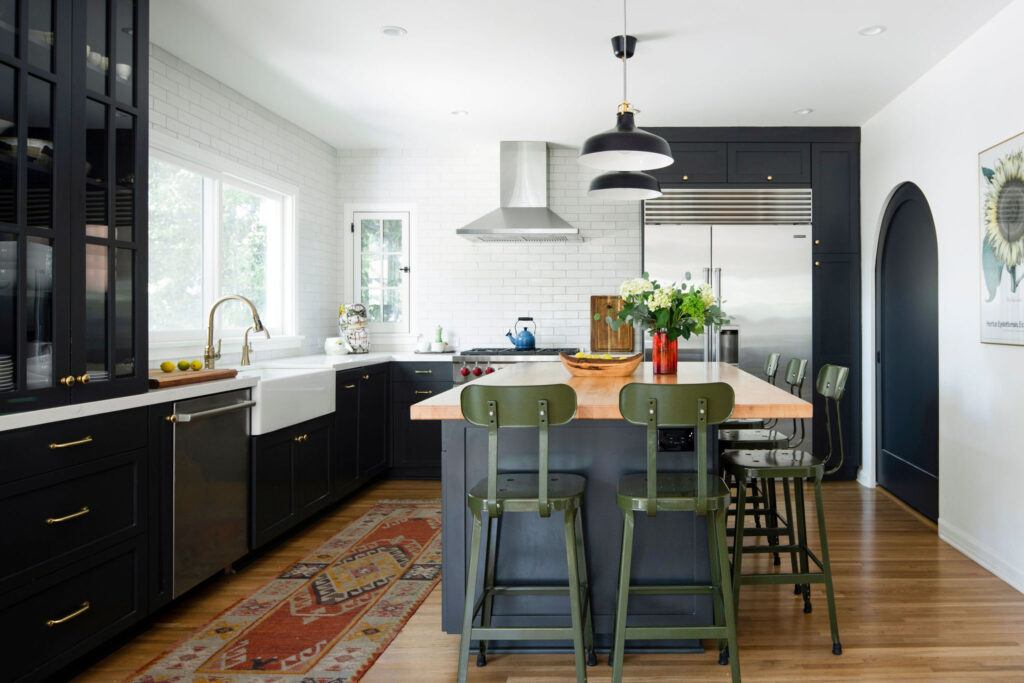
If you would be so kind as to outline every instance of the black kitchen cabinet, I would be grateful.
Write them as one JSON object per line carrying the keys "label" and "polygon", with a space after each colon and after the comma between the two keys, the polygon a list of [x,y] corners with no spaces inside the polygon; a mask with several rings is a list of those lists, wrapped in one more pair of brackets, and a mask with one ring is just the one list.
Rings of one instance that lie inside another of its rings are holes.
{"label": "black kitchen cabinet", "polygon": [[252,437],[251,483],[250,496],[251,548],[256,549],[306,519],[329,503],[332,489],[333,415],[327,415],[266,434]]}
{"label": "black kitchen cabinet", "polygon": [[[854,479],[860,463],[862,382],[859,371],[861,347],[860,340],[860,260],[859,254],[815,254],[813,272],[813,378],[824,364],[842,365],[851,369],[844,398],[840,404],[840,418],[842,426],[842,445],[845,457],[842,469],[833,476],[838,479]],[[824,415],[825,405],[823,399],[815,393],[814,404],[813,436],[817,455],[824,457],[829,442]],[[835,444],[834,460],[830,461],[829,468],[838,463],[839,445]]]}
{"label": "black kitchen cabinet", "polygon": [[360,374],[354,371],[337,372],[336,384],[335,440],[333,446],[334,477],[335,489],[332,495],[332,499],[339,500],[358,486],[359,411],[359,380]]}
{"label": "black kitchen cabinet", "polygon": [[647,172],[655,176],[661,183],[674,184],[726,183],[728,179],[727,166],[728,153],[726,143],[710,142],[669,142],[674,161],[670,166]]}
{"label": "black kitchen cabinet", "polygon": [[812,147],[813,227],[813,253],[858,253],[860,246],[859,175],[859,146],[854,143],[813,143]]}
{"label": "black kitchen cabinet", "polygon": [[330,498],[337,501],[387,469],[389,440],[389,392],[390,370],[388,362],[365,367],[338,372],[336,378],[335,440],[332,446],[333,470],[335,474],[335,485]]}
{"label": "black kitchen cabinet", "polygon": [[728,183],[766,184],[809,184],[811,180],[811,152],[809,143],[781,143],[740,142],[728,144]]}
{"label": "black kitchen cabinet", "polygon": [[451,363],[394,363],[391,411],[391,465],[389,476],[396,478],[423,479],[441,479],[441,423],[437,421],[410,420],[410,409],[412,405],[451,388]]}
{"label": "black kitchen cabinet", "polygon": [[389,370],[387,364],[364,368],[359,373],[359,404],[358,479],[365,480],[373,477],[384,471],[387,466],[389,413],[388,408]]}
{"label": "black kitchen cabinet", "polygon": [[0,137],[0,414],[144,392],[147,384],[146,275],[147,140],[148,0],[55,0],[51,3],[20,0],[11,5],[0,26],[0,118],[5,124]]}

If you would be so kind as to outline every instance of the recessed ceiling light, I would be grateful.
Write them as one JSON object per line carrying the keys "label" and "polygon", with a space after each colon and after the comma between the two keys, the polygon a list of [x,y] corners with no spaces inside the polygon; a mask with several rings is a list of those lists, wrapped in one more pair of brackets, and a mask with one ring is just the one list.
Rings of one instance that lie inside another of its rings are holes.
{"label": "recessed ceiling light", "polygon": [[450,112],[451,115],[456,117],[460,117],[467,116],[469,112],[467,110],[457,109],[459,110],[454,110]]}
{"label": "recessed ceiling light", "polygon": [[807,115],[813,113],[814,109],[805,107],[803,108],[794,109],[792,113],[799,115]]}
{"label": "recessed ceiling light", "polygon": [[405,28],[398,26],[394,26],[388,25],[380,28],[380,32],[390,37],[403,37],[407,34],[407,30]]}
{"label": "recessed ceiling light", "polygon": [[886,26],[882,25],[873,25],[866,27],[859,30],[859,34],[866,36],[875,36],[879,35],[883,33],[887,30]]}

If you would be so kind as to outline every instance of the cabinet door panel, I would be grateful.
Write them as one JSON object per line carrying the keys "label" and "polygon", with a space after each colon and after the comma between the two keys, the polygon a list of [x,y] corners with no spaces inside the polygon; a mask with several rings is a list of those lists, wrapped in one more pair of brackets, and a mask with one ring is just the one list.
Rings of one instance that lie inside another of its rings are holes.
{"label": "cabinet door panel", "polygon": [[387,366],[373,366],[364,370],[359,377],[359,450],[358,477],[362,479],[374,476],[384,470],[387,464],[388,430],[388,410],[389,406],[388,389],[389,375]]}
{"label": "cabinet door panel", "polygon": [[668,184],[692,183],[727,183],[727,143],[669,143],[674,160],[673,164],[663,168],[650,171],[660,182]]}
{"label": "cabinet door panel", "polygon": [[255,437],[252,442],[252,459],[251,516],[252,530],[251,547],[257,548],[289,527],[297,516],[293,480],[294,475],[293,464],[292,433],[276,432],[264,437]]}
{"label": "cabinet door panel", "polygon": [[760,184],[765,183],[792,183],[809,184],[811,180],[810,144],[804,143],[729,143],[728,148],[728,179],[730,183]]}
{"label": "cabinet door panel", "polygon": [[361,374],[354,372],[338,372],[336,379],[336,404],[334,438],[332,444],[335,477],[334,482],[335,498],[339,498],[349,492],[356,482],[358,475],[359,419],[359,382]]}
{"label": "cabinet door panel", "polygon": [[859,207],[859,146],[855,143],[816,143],[812,145],[813,211],[813,233],[815,253],[859,253],[860,222]]}
{"label": "cabinet door panel", "polygon": [[328,502],[332,489],[331,427],[328,422],[322,422],[318,428],[303,428],[301,434],[296,436],[302,440],[293,441],[295,471],[295,492],[298,516],[302,517],[318,509]]}

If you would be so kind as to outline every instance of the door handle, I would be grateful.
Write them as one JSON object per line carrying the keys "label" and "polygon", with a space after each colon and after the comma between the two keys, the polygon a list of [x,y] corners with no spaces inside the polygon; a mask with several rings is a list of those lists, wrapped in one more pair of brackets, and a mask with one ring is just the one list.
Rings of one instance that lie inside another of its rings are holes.
{"label": "door handle", "polygon": [[52,518],[47,518],[45,521],[47,525],[51,525],[60,523],[74,519],[88,514],[90,510],[88,506],[83,506],[79,511],[62,517]]}
{"label": "door handle", "polygon": [[415,374],[420,374],[431,375],[433,371],[431,370],[415,370]]}
{"label": "door handle", "polygon": [[256,405],[256,401],[248,400],[227,406],[193,413],[185,413],[169,415],[165,417],[166,421],[174,423],[187,423],[197,419],[219,415],[250,407]]}
{"label": "door handle", "polygon": [[82,375],[75,378],[79,384],[88,384],[90,381],[90,377],[87,373]]}
{"label": "door handle", "polygon": [[84,445],[92,442],[93,438],[90,436],[86,436],[81,439],[63,443],[50,443],[48,447],[52,450],[60,449],[82,445]]}
{"label": "door handle", "polygon": [[357,386],[355,384],[351,384],[349,385],[344,385],[343,388],[346,389],[353,389]]}
{"label": "door handle", "polygon": [[58,383],[64,386],[70,387],[74,385],[77,379],[73,376],[69,375],[70,376],[59,378]]}
{"label": "door handle", "polygon": [[52,627],[69,621],[81,615],[90,609],[90,603],[87,601],[81,603],[79,608],[66,616],[56,619],[47,620],[45,623],[47,627]]}
{"label": "door handle", "polygon": [[432,395],[432,390],[414,390],[414,394],[417,395]]}
{"label": "door handle", "polygon": [[306,441],[308,441],[308,434],[303,434],[293,438],[293,440],[297,443],[302,443]]}

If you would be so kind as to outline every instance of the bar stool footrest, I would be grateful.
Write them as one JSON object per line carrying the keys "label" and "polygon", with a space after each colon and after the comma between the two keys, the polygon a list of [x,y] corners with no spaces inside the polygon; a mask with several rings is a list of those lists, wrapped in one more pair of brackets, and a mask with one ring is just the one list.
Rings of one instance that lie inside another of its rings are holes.
{"label": "bar stool footrest", "polygon": [[792,584],[825,583],[825,577],[824,573],[810,573],[806,574],[798,573],[781,573],[777,574],[743,574],[739,577],[744,585],[771,585]]}
{"label": "bar stool footrest", "polygon": [[712,626],[637,626],[625,628],[625,640],[638,639],[723,639],[728,636],[728,630],[726,626]]}
{"label": "bar stool footrest", "polygon": [[708,585],[651,585],[649,586],[629,586],[629,595],[712,595],[716,587]]}
{"label": "bar stool footrest", "polygon": [[575,636],[573,627],[473,627],[470,638],[476,640],[573,640]]}

